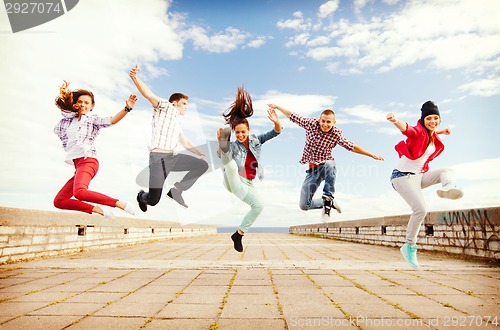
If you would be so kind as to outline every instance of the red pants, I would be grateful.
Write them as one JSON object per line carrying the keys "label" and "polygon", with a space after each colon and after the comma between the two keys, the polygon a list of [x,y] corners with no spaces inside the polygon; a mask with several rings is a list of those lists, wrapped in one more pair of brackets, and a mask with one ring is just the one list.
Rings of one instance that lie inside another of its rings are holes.
{"label": "red pants", "polygon": [[[89,184],[98,171],[99,163],[97,159],[89,157],[85,158],[78,158],[73,160],[76,170],[74,175],[62,188],[55,197],[54,202],[54,207],[61,209],[73,210],[85,212],[91,214],[94,206],[83,201],[114,207],[115,207],[118,200],[107,196],[100,193],[88,190]],[[76,199],[72,199],[73,195]]]}

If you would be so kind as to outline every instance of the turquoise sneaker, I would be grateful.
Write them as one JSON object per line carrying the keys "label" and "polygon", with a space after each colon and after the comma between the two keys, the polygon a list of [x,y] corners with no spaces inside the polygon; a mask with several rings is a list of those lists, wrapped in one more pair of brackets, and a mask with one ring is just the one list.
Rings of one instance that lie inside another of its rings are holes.
{"label": "turquoise sneaker", "polygon": [[405,243],[400,249],[401,252],[405,260],[408,264],[414,268],[418,268],[419,266],[416,253],[417,251],[417,246],[415,245],[411,245],[407,243]]}

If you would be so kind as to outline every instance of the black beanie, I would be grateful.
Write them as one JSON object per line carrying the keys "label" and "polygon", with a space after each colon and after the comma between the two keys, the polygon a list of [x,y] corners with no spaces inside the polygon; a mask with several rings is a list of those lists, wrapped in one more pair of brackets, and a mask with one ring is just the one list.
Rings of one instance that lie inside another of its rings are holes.
{"label": "black beanie", "polygon": [[439,110],[436,104],[431,101],[427,101],[422,105],[421,112],[421,120],[423,124],[423,122],[425,117],[429,116],[430,115],[436,115],[440,116]]}

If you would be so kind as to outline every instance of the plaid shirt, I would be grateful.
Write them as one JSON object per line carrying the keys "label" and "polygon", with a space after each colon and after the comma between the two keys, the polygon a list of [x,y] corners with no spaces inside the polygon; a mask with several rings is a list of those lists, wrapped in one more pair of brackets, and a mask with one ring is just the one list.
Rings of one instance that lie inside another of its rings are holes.
{"label": "plaid shirt", "polygon": [[338,144],[351,152],[354,147],[354,144],[348,140],[342,135],[342,131],[338,128],[334,127],[328,132],[323,132],[320,128],[319,119],[315,118],[305,118],[293,113],[290,116],[290,121],[295,123],[306,130],[306,140],[301,160],[299,162],[302,164],[312,163],[317,165],[325,163],[326,161],[334,159],[331,153],[333,148]]}
{"label": "plaid shirt", "polygon": [[173,104],[164,99],[160,99],[159,105],[154,109],[152,123],[151,150],[158,148],[168,150],[173,150],[177,146],[181,132],[181,116],[179,112]]}
{"label": "plaid shirt", "polygon": [[[94,142],[101,128],[105,128],[111,126],[111,117],[99,117],[94,114],[86,115],[88,114],[83,114],[79,123],[78,131],[76,137],[77,141],[76,143],[83,148],[85,157],[96,157],[96,150]],[[63,117],[54,128],[54,133],[58,135],[62,143],[64,150],[67,151],[68,141],[68,137],[67,130],[68,128],[74,120],[78,120],[78,113],[71,113],[61,112]]]}

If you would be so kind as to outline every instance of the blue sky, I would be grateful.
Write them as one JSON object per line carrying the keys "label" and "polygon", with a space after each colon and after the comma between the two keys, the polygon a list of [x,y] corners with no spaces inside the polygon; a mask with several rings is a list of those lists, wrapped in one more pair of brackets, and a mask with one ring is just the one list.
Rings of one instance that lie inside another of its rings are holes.
{"label": "blue sky", "polygon": [[[140,75],[156,94],[167,98],[171,93],[180,91],[190,96],[188,113],[184,119],[184,134],[195,143],[205,146],[215,139],[215,130],[223,125],[221,114],[233,100],[238,86],[244,84],[253,97],[255,113],[250,121],[252,133],[262,133],[273,127],[266,117],[267,103],[276,103],[305,116],[318,116],[324,108],[334,108],[338,125],[350,141],[386,158],[383,163],[337,148],[332,151],[338,166],[336,198],[344,211],[334,219],[348,220],[410,213],[409,207],[391,187],[388,178],[397,161],[394,145],[404,137],[385,118],[386,113],[394,111],[399,118],[415,125],[421,104],[430,99],[436,102],[441,110],[442,126],[452,128],[452,135],[444,137],[445,152],[431,163],[431,168],[451,167],[456,171],[458,183],[466,192],[460,201],[439,200],[433,187],[424,190],[429,211],[496,206],[500,205],[500,134],[497,128],[500,117],[500,24],[496,16],[500,10],[499,1],[396,1],[341,1],[293,0],[246,1],[84,0],[63,16],[40,26],[15,34],[11,32],[5,10],[0,10],[0,96],[3,102],[0,135],[0,206],[53,210],[52,199],[74,170],[64,162],[64,152],[52,129],[61,116],[53,103],[62,79],[70,81],[72,87],[91,89],[96,96],[95,113],[101,116],[112,115],[119,110],[130,93],[137,93],[128,76],[129,69],[138,63],[142,69]],[[302,212],[298,207],[299,192],[306,168],[298,163],[304,143],[304,131],[281,116],[284,132],[264,145],[262,161],[265,171],[265,181],[255,183],[268,205],[254,226],[285,226],[320,222],[320,210]],[[114,127],[102,131],[97,141],[100,169],[90,188],[133,203],[139,187],[135,177],[147,166],[151,113],[151,106],[141,97],[133,112]],[[232,226],[237,226],[248,207],[224,190],[218,159],[209,159],[214,168],[184,195],[189,207],[186,211],[165,199],[147,213],[137,212],[138,218]],[[116,209],[116,216],[127,216]]]}

